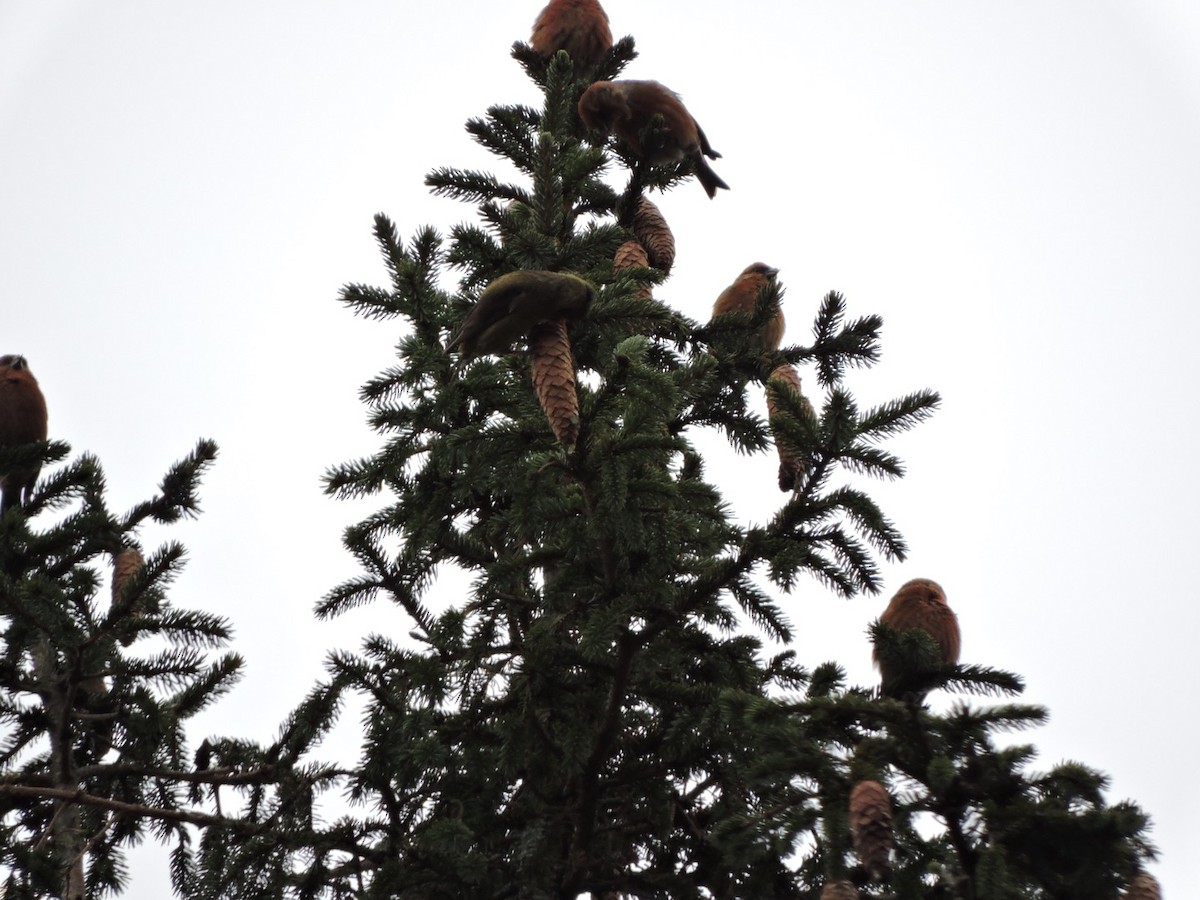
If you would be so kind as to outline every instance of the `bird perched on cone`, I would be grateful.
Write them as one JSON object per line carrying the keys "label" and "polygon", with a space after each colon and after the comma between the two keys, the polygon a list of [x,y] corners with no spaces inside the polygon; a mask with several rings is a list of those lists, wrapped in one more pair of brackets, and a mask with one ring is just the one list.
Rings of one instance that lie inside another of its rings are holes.
{"label": "bird perched on cone", "polygon": [[[761,262],[755,262],[746,268],[719,296],[713,306],[712,319],[731,313],[753,314],[760,293],[775,282],[779,270]],[[770,351],[778,349],[784,332],[785,322],[782,310],[777,305],[774,314],[762,326],[756,337],[757,346],[753,348],[759,351]]]}
{"label": "bird perched on cone", "polygon": [[605,57],[614,44],[607,15],[597,0],[550,0],[534,23],[530,44],[537,54],[547,60],[559,50],[566,50],[577,69],[594,69]]}
{"label": "bird perched on cone", "polygon": [[[958,662],[960,650],[960,632],[956,614],[949,608],[943,588],[931,579],[919,578],[905,582],[894,596],[880,618],[880,623],[900,632],[920,628],[933,638],[940,650],[940,664],[950,667]],[[908,671],[897,667],[895,662],[884,659],[877,646],[873,652],[873,658],[881,673],[884,693],[895,696],[904,693],[913,677],[928,673]]]}
{"label": "bird perched on cone", "polygon": [[[48,420],[45,401],[36,379],[29,369],[27,360],[21,355],[0,355],[0,446],[4,448],[46,440]],[[0,473],[0,514],[14,506],[23,506],[28,500],[41,466],[34,465]]]}
{"label": "bird perched on cone", "polygon": [[528,336],[533,327],[540,322],[559,319],[578,319],[584,317],[595,296],[594,288],[585,280],[575,275],[538,270],[520,270],[500,276],[486,287],[466,317],[460,329],[448,342],[447,351],[459,346],[461,354],[455,370],[460,370],[468,361],[480,355],[506,353],[517,340]]}
{"label": "bird perched on cone", "polygon": [[[710,198],[714,197],[718,188],[728,189],[728,185],[715,173],[704,158],[717,159],[722,155],[713,149],[703,131],[676,94],[658,82],[649,80],[594,81],[581,96],[578,106],[579,117],[587,127],[606,133],[615,133],[638,159],[651,164],[664,164],[691,159],[697,176]],[[656,116],[661,116],[661,127],[651,134],[646,133]]]}

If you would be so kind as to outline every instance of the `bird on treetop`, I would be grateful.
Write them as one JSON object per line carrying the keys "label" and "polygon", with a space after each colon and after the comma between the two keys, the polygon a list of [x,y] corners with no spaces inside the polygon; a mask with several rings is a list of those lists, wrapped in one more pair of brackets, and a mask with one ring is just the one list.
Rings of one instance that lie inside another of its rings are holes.
{"label": "bird on treetop", "polygon": [[[46,440],[48,423],[46,404],[42,393],[25,357],[15,354],[0,355],[0,449]],[[14,506],[23,506],[28,500],[40,470],[39,464],[0,473],[0,514]]]}
{"label": "bird on treetop", "polygon": [[[760,293],[776,281],[779,269],[760,262],[755,262],[744,269],[734,281],[722,292],[714,303],[711,319],[730,313],[753,314]],[[758,346],[752,348],[761,351],[770,351],[778,349],[784,332],[785,322],[781,308],[777,304],[775,312],[762,326],[757,335]]]}
{"label": "bird on treetop", "polygon": [[480,355],[506,353],[519,338],[527,337],[535,325],[543,321],[580,319],[585,316],[595,296],[595,291],[591,284],[576,275],[539,270],[518,270],[501,276],[490,283],[482,292],[464,320],[459,330],[446,344],[448,352],[459,346],[461,354],[455,370],[460,370],[468,361]]}
{"label": "bird on treetop", "polygon": [[530,44],[538,55],[547,60],[560,50],[566,51],[578,69],[594,69],[604,58],[614,44],[607,15],[597,0],[550,0],[534,23]]}
{"label": "bird on treetop", "polygon": [[[637,159],[650,164],[665,164],[687,160],[692,162],[696,175],[710,198],[714,197],[718,188],[728,189],[728,185],[715,173],[704,158],[717,159],[722,155],[712,148],[704,132],[676,94],[657,81],[647,80],[594,81],[581,96],[578,106],[579,117],[587,127],[607,134],[615,132]],[[661,127],[648,131],[656,116],[661,117]]]}
{"label": "bird on treetop", "polygon": [[[897,592],[881,616],[879,622],[898,632],[919,629],[923,630],[933,638],[939,648],[941,665],[951,666],[959,661],[961,635],[956,615],[948,605],[944,591],[938,583],[926,578],[917,578],[906,582]],[[904,685],[911,676],[918,676],[926,673],[905,671],[897,667],[895,663],[884,658],[876,647],[872,654],[875,664],[880,669],[884,691],[893,695],[904,692]]]}

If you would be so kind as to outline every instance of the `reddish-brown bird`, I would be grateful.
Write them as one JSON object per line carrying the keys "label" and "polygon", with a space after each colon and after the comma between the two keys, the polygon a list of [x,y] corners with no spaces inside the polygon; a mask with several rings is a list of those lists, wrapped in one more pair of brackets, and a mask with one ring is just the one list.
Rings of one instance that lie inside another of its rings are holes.
{"label": "reddish-brown bird", "polygon": [[584,316],[595,296],[594,288],[587,281],[572,274],[535,270],[520,270],[500,276],[486,287],[466,317],[460,329],[447,344],[448,351],[460,345],[461,353],[456,370],[477,355],[506,353],[518,339],[528,336],[536,323],[559,319],[578,319]]}
{"label": "reddish-brown bird", "polygon": [[593,69],[603,60],[614,44],[607,15],[597,0],[551,0],[541,12],[534,24],[530,44],[539,55],[548,60],[559,50],[566,50],[577,68]]}
{"label": "reddish-brown bird", "polygon": [[[581,120],[590,128],[607,133],[615,132],[637,158],[650,164],[664,164],[690,159],[694,166],[696,174],[709,197],[714,197],[718,188],[728,189],[728,185],[715,173],[704,158],[716,159],[722,156],[712,148],[704,132],[675,93],[656,81],[643,80],[594,81],[579,99],[578,110]],[[644,133],[656,115],[662,115],[662,127],[644,143]]]}
{"label": "reddish-brown bird", "polygon": [[[23,356],[8,354],[0,357],[0,447],[8,447],[47,440],[47,410],[43,395]],[[15,505],[22,506],[28,499],[39,473],[40,465],[0,473],[0,513]]]}
{"label": "reddish-brown bird", "polygon": [[[927,632],[936,642],[940,650],[942,664],[948,666],[956,664],[960,653],[960,630],[956,615],[949,607],[942,587],[931,579],[920,578],[907,581],[894,596],[880,618],[880,622],[899,632],[919,628]],[[905,676],[913,673],[898,671],[881,658],[877,647],[873,654],[875,664],[879,667],[885,689],[900,682]]]}
{"label": "reddish-brown bird", "polygon": [[[712,319],[731,313],[753,314],[760,293],[775,281],[779,270],[761,262],[756,262],[747,267],[717,298],[712,311]],[[778,350],[784,332],[785,322],[782,310],[777,306],[773,315],[761,326],[761,330],[757,335],[757,345],[753,349],[760,351]]]}

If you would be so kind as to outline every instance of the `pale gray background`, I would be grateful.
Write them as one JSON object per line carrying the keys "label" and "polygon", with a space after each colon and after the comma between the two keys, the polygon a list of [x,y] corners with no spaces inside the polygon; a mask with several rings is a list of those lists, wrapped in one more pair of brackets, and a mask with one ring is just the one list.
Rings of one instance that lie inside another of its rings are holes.
{"label": "pale gray background", "polygon": [[[1191,2],[716,2],[608,0],[614,34],[634,34],[642,54],[626,74],[658,79],[680,92],[723,156],[714,167],[734,189],[711,202],[690,182],[659,201],[680,246],[676,270],[658,296],[699,319],[734,275],[757,258],[781,267],[792,341],[806,341],[815,305],[830,288],[845,292],[853,313],[885,316],[883,363],[852,381],[864,404],[926,386],[944,393],[944,410],[892,446],[911,464],[908,479],[871,488],[911,542],[911,561],[887,571],[888,592],[917,574],[942,581],[963,625],[963,660],[1013,669],[1028,678],[1027,700],[1050,706],[1052,723],[1030,734],[1045,765],[1076,758],[1112,774],[1112,799],[1133,797],[1153,814],[1164,859],[1155,869],[1171,897],[1195,896],[1197,687],[1195,655],[1197,303],[1200,291],[1200,15]],[[231,618],[247,679],[198,728],[265,739],[318,676],[326,649],[354,647],[370,629],[403,636],[408,623],[382,604],[324,624],[309,611],[327,589],[356,571],[339,537],[371,504],[337,504],[319,492],[324,468],[375,449],[357,387],[391,361],[396,327],[355,319],[333,300],[343,282],[386,283],[370,229],[372,213],[385,210],[407,236],[426,222],[443,229],[473,217],[469,207],[428,196],[422,177],[441,164],[509,170],[468,140],[462,124],[494,102],[537,103],[536,91],[507,53],[512,40],[526,39],[541,2],[206,2],[0,0],[0,352],[27,354],[50,402],[51,435],[102,458],[116,508],[149,496],[165,468],[205,435],[222,445],[198,521],[146,536],[184,540],[192,558],[172,597]],[[839,659],[857,682],[874,680],[864,631],[887,597],[844,602],[807,583],[787,603],[805,663]],[[778,505],[773,454],[747,459],[719,452],[709,467],[743,517],[760,522]],[[167,879],[161,850],[138,852],[130,898],[162,897]],[[358,727],[352,710],[328,751],[352,755]]]}

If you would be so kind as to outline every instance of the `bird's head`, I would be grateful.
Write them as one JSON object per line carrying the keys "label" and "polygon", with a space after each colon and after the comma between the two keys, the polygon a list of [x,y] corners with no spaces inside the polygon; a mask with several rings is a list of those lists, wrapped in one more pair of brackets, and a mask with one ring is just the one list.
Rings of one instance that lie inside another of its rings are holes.
{"label": "bird's head", "polygon": [[761,262],[755,262],[746,268],[742,274],[756,274],[761,275],[769,280],[773,280],[778,274],[780,270],[765,263]]}
{"label": "bird's head", "polygon": [[18,371],[28,369],[28,364],[26,359],[22,355],[16,354],[6,354],[0,357],[0,368]]}
{"label": "bird's head", "polygon": [[581,96],[578,106],[578,112],[585,125],[594,129],[604,129],[610,127],[610,122],[624,104],[616,87],[611,81],[597,81],[590,85]]}
{"label": "bird's head", "polygon": [[916,578],[907,582],[900,588],[900,592],[905,592],[912,596],[931,602],[946,603],[946,596],[944,590],[937,582],[927,578]]}

